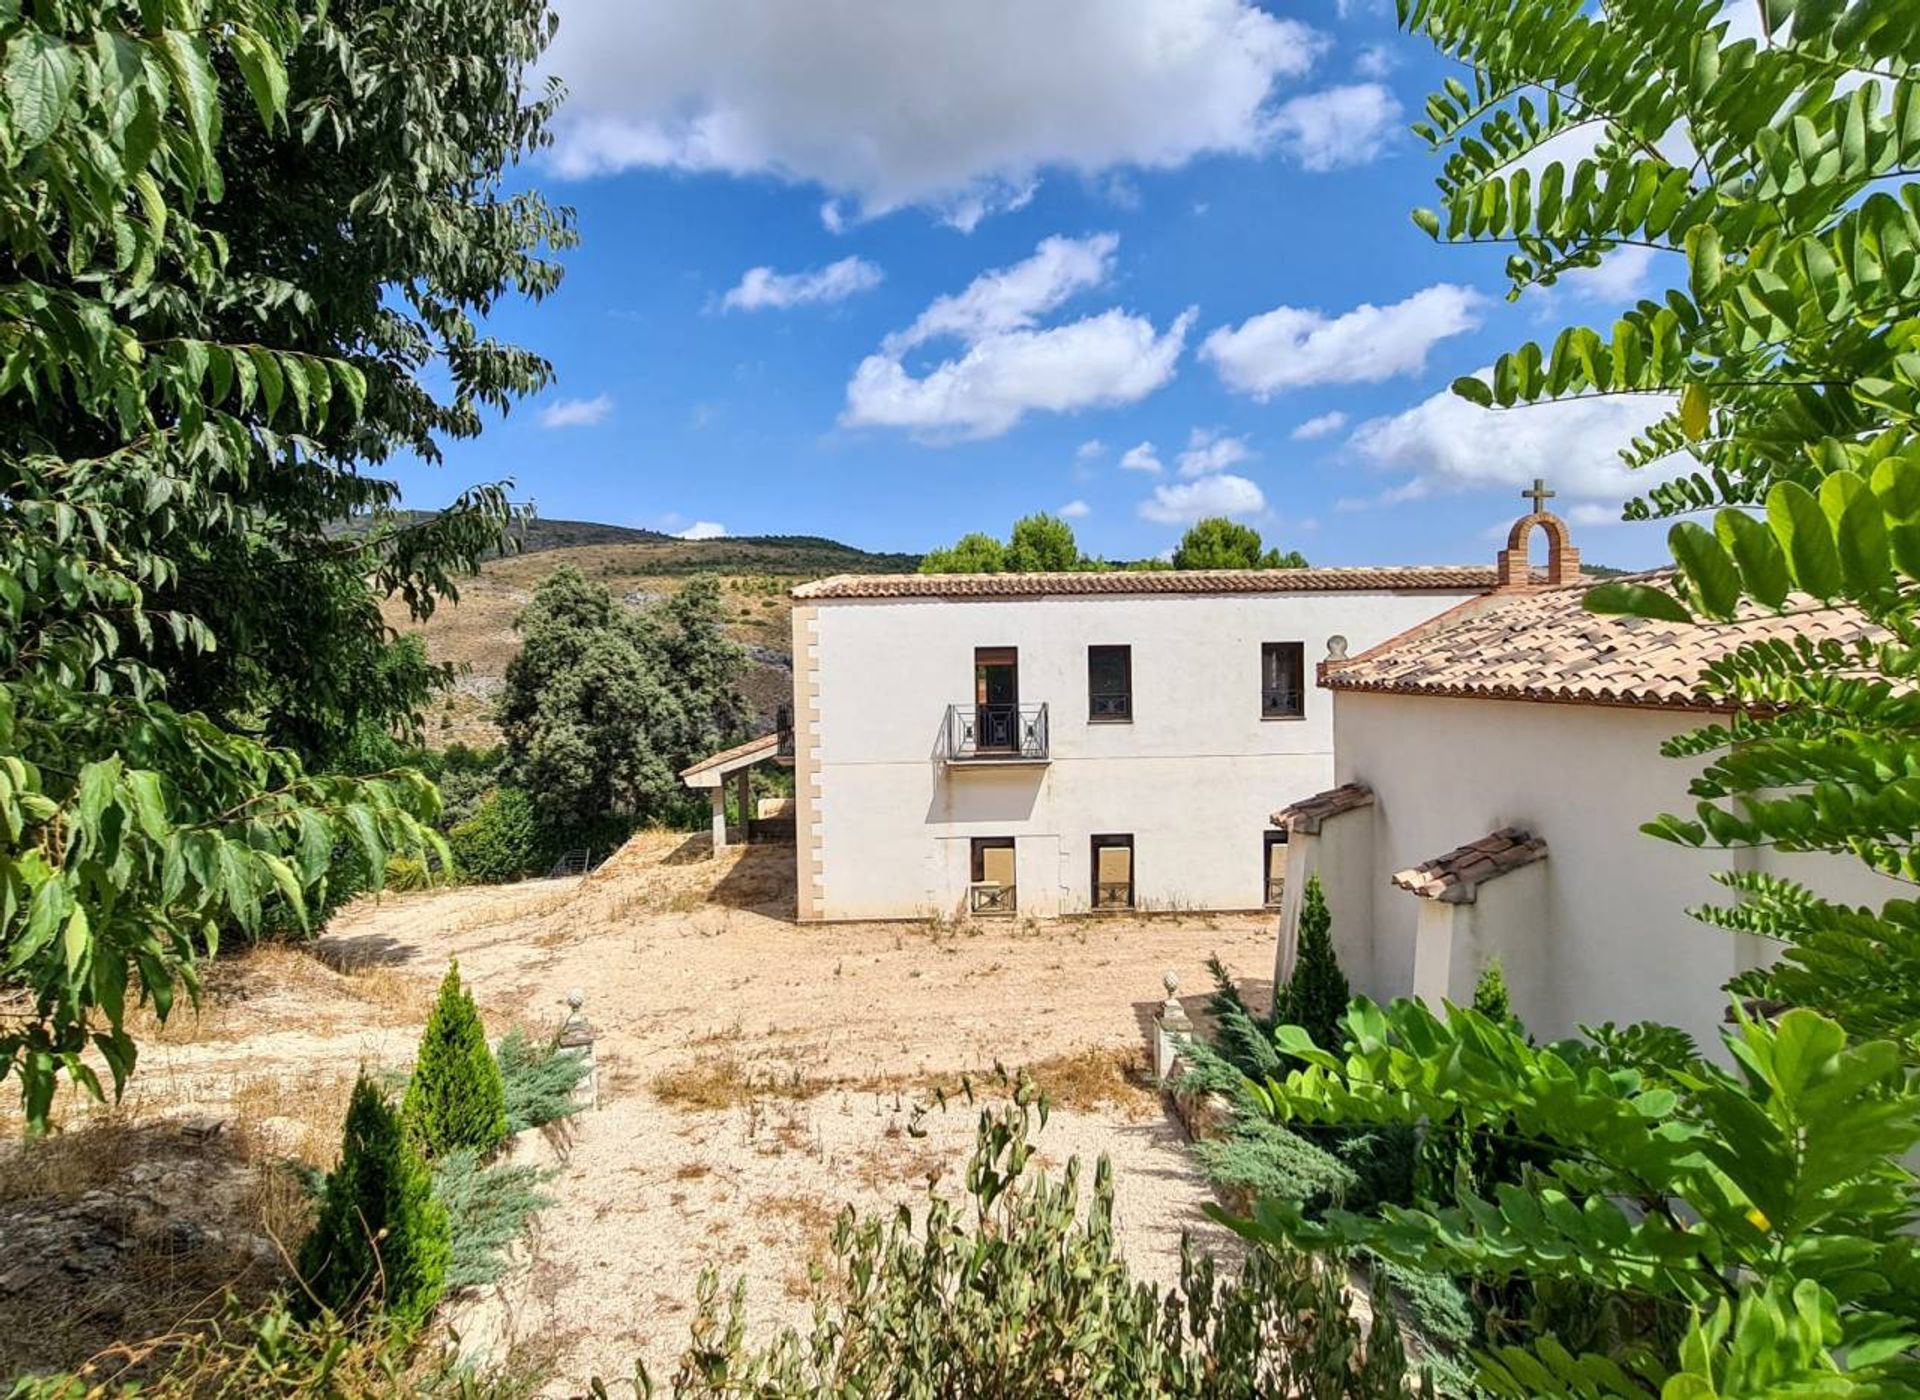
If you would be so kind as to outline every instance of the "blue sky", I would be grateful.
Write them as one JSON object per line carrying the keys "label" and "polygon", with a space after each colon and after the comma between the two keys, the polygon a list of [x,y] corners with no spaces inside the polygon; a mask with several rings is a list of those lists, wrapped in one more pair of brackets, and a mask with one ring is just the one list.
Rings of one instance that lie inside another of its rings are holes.
{"label": "blue sky", "polygon": [[1407,211],[1432,199],[1436,161],[1405,128],[1446,68],[1364,0],[1258,7],[1247,0],[809,0],[556,0],[563,27],[549,62],[572,92],[554,145],[526,173],[554,199],[577,209],[581,236],[559,293],[540,305],[503,308],[492,329],[550,357],[559,382],[432,467],[400,469],[409,504],[434,507],[471,482],[510,477],[543,515],[679,530],[823,534],[871,549],[921,550],[1038,510],[1067,510],[1087,550],[1122,559],[1165,551],[1196,515],[1230,512],[1319,564],[1487,559],[1535,473],[1550,479],[1590,561],[1640,566],[1663,558],[1659,529],[1612,523],[1628,487],[1611,454],[1653,409],[1613,400],[1492,415],[1447,398],[1447,382],[1572,319],[1601,324],[1676,269],[1626,260],[1514,305],[1505,302],[1499,250],[1438,248],[1411,225]]}

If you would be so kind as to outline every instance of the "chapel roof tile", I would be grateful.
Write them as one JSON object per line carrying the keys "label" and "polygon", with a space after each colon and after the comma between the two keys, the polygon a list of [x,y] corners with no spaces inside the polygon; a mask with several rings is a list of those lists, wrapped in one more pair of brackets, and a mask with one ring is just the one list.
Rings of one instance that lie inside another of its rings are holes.
{"label": "chapel roof tile", "polygon": [[1496,569],[1477,565],[1434,565],[1430,566],[1350,566],[1273,570],[1180,570],[970,574],[837,575],[799,585],[791,591],[796,600],[926,598],[962,600],[1085,595],[1178,595],[1360,591],[1481,593],[1496,585]]}
{"label": "chapel roof tile", "polygon": [[1497,877],[1548,857],[1547,842],[1515,827],[1507,827],[1440,856],[1394,874],[1390,881],[1397,887],[1419,896],[1455,904],[1475,902],[1478,886]]}
{"label": "chapel roof tile", "polygon": [[[1349,659],[1324,663],[1320,679],[1332,690],[1712,710],[1728,706],[1701,691],[1711,666],[1748,642],[1793,637],[1851,642],[1880,635],[1858,611],[1823,607],[1808,597],[1790,597],[1781,615],[1749,603],[1733,621],[1679,623],[1645,618],[1595,615],[1582,606],[1590,582],[1536,590],[1499,593],[1471,600]],[[1631,580],[1664,585],[1673,575],[1664,569]]]}

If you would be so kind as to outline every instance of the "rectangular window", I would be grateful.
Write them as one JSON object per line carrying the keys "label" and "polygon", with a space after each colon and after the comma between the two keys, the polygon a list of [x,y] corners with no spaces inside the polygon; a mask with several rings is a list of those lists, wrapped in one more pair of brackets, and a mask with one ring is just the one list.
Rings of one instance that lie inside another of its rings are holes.
{"label": "rectangular window", "polygon": [[1133,842],[1132,835],[1096,835],[1091,838],[1092,866],[1092,908],[1097,909],[1128,909],[1134,905]]}
{"label": "rectangular window", "polygon": [[1264,833],[1263,854],[1264,903],[1270,907],[1278,907],[1284,899],[1288,833],[1284,830],[1271,830]]}
{"label": "rectangular window", "polygon": [[969,912],[975,914],[1013,914],[1017,908],[1017,891],[1014,837],[984,837],[972,839],[969,902]]}
{"label": "rectangular window", "polygon": [[1089,646],[1087,655],[1089,704],[1089,720],[1096,722],[1130,722],[1132,717],[1130,645]]}
{"label": "rectangular window", "polygon": [[1304,717],[1304,645],[1299,642],[1263,643],[1262,650],[1261,702],[1263,719]]}

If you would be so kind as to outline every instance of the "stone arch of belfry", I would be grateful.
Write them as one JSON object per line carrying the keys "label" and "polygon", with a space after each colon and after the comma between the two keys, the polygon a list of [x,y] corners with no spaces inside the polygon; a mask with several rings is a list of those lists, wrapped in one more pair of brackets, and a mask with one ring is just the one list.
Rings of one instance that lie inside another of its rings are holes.
{"label": "stone arch of belfry", "polygon": [[1529,562],[1530,537],[1535,527],[1543,530],[1549,539],[1545,586],[1554,586],[1576,582],[1580,576],[1580,556],[1578,548],[1572,543],[1569,528],[1560,517],[1544,510],[1537,510],[1516,520],[1510,531],[1506,546],[1498,556],[1496,587],[1501,590],[1524,590],[1537,586]]}

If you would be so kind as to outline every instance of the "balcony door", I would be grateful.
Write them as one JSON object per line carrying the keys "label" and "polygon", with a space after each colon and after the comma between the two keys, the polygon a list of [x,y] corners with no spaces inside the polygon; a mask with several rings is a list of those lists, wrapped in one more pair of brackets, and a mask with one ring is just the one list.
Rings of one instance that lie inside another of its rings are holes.
{"label": "balcony door", "polygon": [[974,658],[976,699],[976,743],[979,752],[1016,753],[1020,751],[1018,657],[1016,648],[976,648]]}

